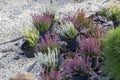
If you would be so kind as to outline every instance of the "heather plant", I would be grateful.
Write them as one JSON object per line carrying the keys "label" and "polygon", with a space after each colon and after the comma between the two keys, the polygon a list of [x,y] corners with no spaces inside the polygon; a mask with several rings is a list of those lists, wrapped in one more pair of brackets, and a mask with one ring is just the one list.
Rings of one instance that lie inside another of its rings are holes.
{"label": "heather plant", "polygon": [[105,9],[103,9],[100,13],[100,14],[109,18],[110,20],[115,21],[119,21],[120,19],[120,6],[116,5],[118,6],[115,5],[113,5]]}
{"label": "heather plant", "polygon": [[99,37],[100,29],[99,30],[98,26],[90,25],[91,26],[87,29],[86,30],[87,36],[89,37],[98,38]]}
{"label": "heather plant", "polygon": [[52,67],[50,71],[50,72],[43,73],[41,77],[41,80],[62,80],[61,76],[61,72],[54,69],[56,68]]}
{"label": "heather plant", "polygon": [[91,66],[91,60],[88,56],[87,58],[83,57],[74,57],[73,59],[69,59],[65,60],[64,64],[64,68],[67,74],[74,75],[85,75],[89,73]]}
{"label": "heather plant", "polygon": [[65,22],[61,24],[61,26],[58,30],[58,32],[63,39],[67,40],[76,38],[76,37],[78,33],[78,32],[75,28],[73,24],[69,21],[70,22],[65,21]]}
{"label": "heather plant", "polygon": [[39,40],[39,36],[40,38],[39,33],[36,29],[32,29],[28,28],[29,29],[25,29],[23,32],[23,36],[24,35],[26,42],[27,40],[28,46],[27,44],[28,48],[34,48],[38,42]]}
{"label": "heather plant", "polygon": [[91,24],[91,20],[85,17],[85,14],[82,10],[80,13],[79,9],[73,16],[69,16],[71,17],[69,18],[72,23],[74,24],[75,28],[79,31],[84,28],[89,28],[90,24]]}
{"label": "heather plant", "polygon": [[48,54],[43,54],[42,52],[38,52],[37,56],[36,54],[36,59],[39,61],[40,65],[44,66],[42,67],[47,67],[49,70],[52,66],[57,67],[58,59],[58,52],[57,48],[55,48],[52,50],[49,49],[51,48],[47,48],[48,50]]}
{"label": "heather plant", "polygon": [[85,39],[81,41],[80,41],[79,45],[80,43],[80,51],[84,54],[88,56],[98,56],[100,52],[100,46],[98,40],[94,38],[89,38]]}
{"label": "heather plant", "polygon": [[40,46],[40,50],[43,54],[47,54],[48,52],[48,47],[51,51],[56,48],[57,48],[57,49],[59,53],[60,48],[59,41],[58,41],[53,37],[51,37],[48,33],[47,35],[46,33],[45,38],[44,40],[41,36],[40,40],[40,44],[39,48]]}
{"label": "heather plant", "polygon": [[120,80],[120,62],[119,64],[120,58],[120,26],[118,26],[118,28],[110,30],[106,36],[103,40],[104,47],[103,50],[106,58],[105,61],[104,71],[107,73],[109,73],[107,74],[115,80]]}
{"label": "heather plant", "polygon": [[32,15],[34,27],[40,32],[48,31],[52,21],[52,19],[50,15],[42,14],[44,15]]}
{"label": "heather plant", "polygon": [[100,31],[100,30],[97,25],[93,24],[92,20],[88,18],[85,17],[85,13],[83,11],[79,11],[79,9],[74,15],[69,17],[68,20],[69,20],[73,23],[75,27],[78,31],[80,35],[84,34],[85,37],[92,37],[96,38],[100,35],[98,35],[98,31]]}

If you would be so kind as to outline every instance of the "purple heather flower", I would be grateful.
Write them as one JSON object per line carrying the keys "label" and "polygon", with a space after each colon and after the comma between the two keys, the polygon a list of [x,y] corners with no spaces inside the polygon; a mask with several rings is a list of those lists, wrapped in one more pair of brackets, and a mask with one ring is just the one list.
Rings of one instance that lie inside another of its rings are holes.
{"label": "purple heather flower", "polygon": [[72,22],[76,29],[78,29],[80,25],[75,15],[72,17],[70,17],[70,21]]}
{"label": "purple heather flower", "polygon": [[100,52],[100,47],[98,42],[97,39],[93,38],[88,38],[83,40],[79,43],[80,47],[80,51],[83,53],[95,54],[95,55]]}
{"label": "purple heather flower", "polygon": [[53,48],[59,48],[59,41],[58,41],[54,38],[51,37],[50,34],[45,34],[45,38],[44,40],[41,36],[40,39],[40,49],[41,51],[48,48],[45,47],[50,47],[50,49]]}
{"label": "purple heather flower", "polygon": [[64,62],[64,66],[66,73],[73,75],[78,75],[87,74],[88,70],[89,71],[91,67],[91,60],[88,56],[87,58],[83,57],[75,57],[72,59],[68,59]]}
{"label": "purple heather flower", "polygon": [[52,19],[50,15],[42,14],[44,15],[32,15],[34,27],[39,31],[41,32],[45,31],[49,31],[48,30],[52,22]]}
{"label": "purple heather flower", "polygon": [[41,78],[43,78],[40,80],[61,80],[61,72],[59,71],[55,71],[57,70],[53,69],[53,67],[52,67],[50,72],[45,73],[47,74],[42,74]]}
{"label": "purple heather flower", "polygon": [[43,14],[44,15],[32,15],[33,20],[35,23],[39,23],[43,22],[48,23],[50,24],[52,20],[50,16],[51,15],[47,15]]}
{"label": "purple heather flower", "polygon": [[77,10],[77,11],[74,15],[69,17],[68,19],[73,23],[76,29],[80,29],[80,27],[84,27],[85,26],[87,22],[89,22],[85,17],[85,13],[83,11]]}
{"label": "purple heather flower", "polygon": [[71,21],[76,29],[79,31],[84,28],[88,28],[90,26],[91,22],[91,20],[85,17],[85,14],[83,10],[77,10],[77,12],[73,15],[71,15],[67,18],[65,19]]}

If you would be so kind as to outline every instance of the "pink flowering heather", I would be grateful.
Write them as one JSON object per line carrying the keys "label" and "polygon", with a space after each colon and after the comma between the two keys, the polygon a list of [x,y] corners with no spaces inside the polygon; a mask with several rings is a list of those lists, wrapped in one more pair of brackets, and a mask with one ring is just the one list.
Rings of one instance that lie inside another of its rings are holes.
{"label": "pink flowering heather", "polygon": [[61,72],[59,71],[57,71],[52,68],[51,67],[51,71],[46,73],[47,74],[42,74],[41,79],[42,80],[61,80]]}
{"label": "pink flowering heather", "polygon": [[70,17],[70,20],[74,25],[77,30],[80,26],[80,25],[77,19],[76,14],[74,16]]}
{"label": "pink flowering heather", "polygon": [[91,67],[91,60],[88,56],[87,58],[83,57],[75,57],[72,59],[67,59],[64,63],[64,67],[67,74],[74,75],[81,75],[88,74],[89,71]]}
{"label": "pink flowering heather", "polygon": [[89,38],[82,40],[80,43],[80,50],[82,53],[86,53],[88,55],[92,55],[90,54],[94,55],[97,55],[100,51],[100,47],[97,39],[93,38]]}
{"label": "pink flowering heather", "polygon": [[44,40],[41,36],[40,39],[40,49],[43,53],[47,53],[48,52],[48,48],[50,48],[50,50],[52,50],[56,48],[58,49],[58,52],[60,48],[59,41],[58,42],[55,38],[51,37],[48,33],[47,35],[46,33],[45,38]]}
{"label": "pink flowering heather", "polygon": [[49,15],[44,14],[42,15],[32,15],[33,21],[33,23],[35,27],[38,31],[47,31],[49,28],[51,24],[52,20],[51,16]]}
{"label": "pink flowering heather", "polygon": [[91,22],[89,19],[85,18],[85,13],[83,11],[79,11],[79,9],[74,15],[69,17],[69,19],[74,25],[77,30],[80,31],[83,27],[88,28],[90,26],[90,22]]}

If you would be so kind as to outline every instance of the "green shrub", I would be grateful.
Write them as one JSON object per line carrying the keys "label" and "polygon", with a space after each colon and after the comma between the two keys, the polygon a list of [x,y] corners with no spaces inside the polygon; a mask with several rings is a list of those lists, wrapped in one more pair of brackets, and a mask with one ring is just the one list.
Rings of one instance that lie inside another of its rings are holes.
{"label": "green shrub", "polygon": [[106,57],[104,69],[106,73],[108,73],[109,76],[113,78],[115,79],[113,80],[120,80],[120,25],[119,27],[114,30],[115,29],[110,30],[103,41],[104,46],[103,50],[105,54],[105,58]]}

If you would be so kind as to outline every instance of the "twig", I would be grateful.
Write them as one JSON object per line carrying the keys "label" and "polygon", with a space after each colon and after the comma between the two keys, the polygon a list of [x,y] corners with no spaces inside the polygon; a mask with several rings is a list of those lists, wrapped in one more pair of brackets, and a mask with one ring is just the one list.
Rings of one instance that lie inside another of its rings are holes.
{"label": "twig", "polygon": [[23,36],[20,37],[9,41],[8,41],[0,43],[0,45],[2,45],[7,43],[14,42],[23,38],[25,37]]}

